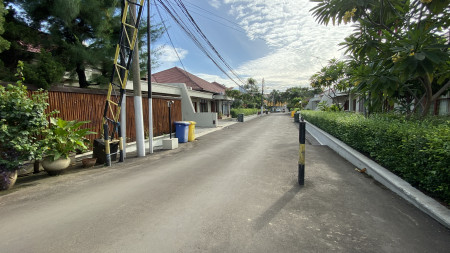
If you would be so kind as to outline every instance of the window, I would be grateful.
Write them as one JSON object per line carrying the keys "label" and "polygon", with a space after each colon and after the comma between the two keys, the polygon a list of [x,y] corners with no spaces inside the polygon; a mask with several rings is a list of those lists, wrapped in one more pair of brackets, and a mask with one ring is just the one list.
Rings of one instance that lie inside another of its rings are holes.
{"label": "window", "polygon": [[208,112],[208,107],[207,100],[201,99],[200,102],[200,112]]}

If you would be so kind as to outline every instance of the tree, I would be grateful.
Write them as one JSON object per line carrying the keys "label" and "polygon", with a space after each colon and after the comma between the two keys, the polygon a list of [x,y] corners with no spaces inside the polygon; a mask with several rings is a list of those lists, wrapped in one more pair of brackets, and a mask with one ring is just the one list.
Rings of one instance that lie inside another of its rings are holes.
{"label": "tree", "polygon": [[311,10],[318,22],[327,25],[331,22],[338,25],[342,23],[355,22],[356,32],[346,38],[342,44],[353,57],[355,67],[351,80],[357,84],[357,90],[362,94],[370,94],[370,98],[379,103],[386,99],[398,101],[406,96],[414,97],[416,102],[414,111],[423,103],[422,116],[428,114],[431,104],[450,87],[450,74],[449,70],[450,60],[448,45],[445,37],[450,21],[449,0],[369,0],[365,1],[325,0],[311,0],[319,4]]}
{"label": "tree", "polygon": [[326,90],[327,96],[331,98],[334,104],[341,110],[343,109],[343,106],[338,104],[337,97],[337,92],[345,92],[349,95],[351,88],[347,75],[347,65],[344,61],[340,61],[336,59],[333,59],[329,61],[328,65],[324,67],[310,78],[310,85],[314,88],[318,88],[322,90]]}
{"label": "tree", "polygon": [[248,78],[246,84],[242,87],[245,89],[241,96],[242,102],[243,102],[243,106],[247,108],[258,108],[261,103],[261,95],[262,97],[260,90],[257,85],[257,81],[256,80],[252,78]]}
{"label": "tree", "polygon": [[320,92],[320,90],[318,89],[311,89],[307,87],[293,87],[286,89],[286,91],[281,94],[281,95],[283,102],[288,102],[287,107],[290,108],[299,108],[300,106],[300,100],[302,106],[305,106],[309,100],[311,98],[316,94]]}
{"label": "tree", "polygon": [[[30,28],[48,34],[46,40],[40,42],[40,46],[51,52],[57,61],[64,65],[66,70],[78,78],[80,87],[87,87],[92,84],[107,84],[112,70],[112,64],[115,53],[115,45],[118,41],[120,29],[121,7],[121,1],[117,0],[16,0],[12,3],[20,7],[25,11],[25,18],[30,20],[27,24]],[[85,72],[87,67],[96,70],[100,73],[92,81],[88,80]],[[151,40],[153,41],[160,37],[163,32],[158,24],[152,30]],[[145,32],[138,33],[141,41]],[[146,30],[145,26],[141,26],[141,31]]]}
{"label": "tree", "polygon": [[272,105],[275,106],[279,106],[280,104],[285,102],[282,96],[282,92],[281,92],[278,90],[275,89],[271,91],[268,98]]}
{"label": "tree", "polygon": [[5,50],[8,49],[9,49],[10,43],[1,36],[5,31],[4,27],[5,19],[4,15],[5,16],[7,12],[2,2],[0,2],[0,53]]}

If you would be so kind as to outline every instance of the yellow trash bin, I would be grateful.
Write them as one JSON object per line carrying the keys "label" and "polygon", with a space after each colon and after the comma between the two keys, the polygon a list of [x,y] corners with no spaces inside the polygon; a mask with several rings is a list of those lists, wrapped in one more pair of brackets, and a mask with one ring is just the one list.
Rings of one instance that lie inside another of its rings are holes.
{"label": "yellow trash bin", "polygon": [[294,117],[294,114],[297,112],[295,111],[291,111],[291,117]]}
{"label": "yellow trash bin", "polygon": [[195,128],[196,122],[194,121],[189,121],[190,125],[189,126],[188,141],[191,142],[195,140]]}

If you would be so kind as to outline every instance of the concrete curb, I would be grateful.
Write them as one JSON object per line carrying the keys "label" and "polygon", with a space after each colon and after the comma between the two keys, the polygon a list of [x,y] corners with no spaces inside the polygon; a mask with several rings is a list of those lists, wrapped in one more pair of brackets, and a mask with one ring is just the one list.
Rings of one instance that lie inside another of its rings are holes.
{"label": "concrete curb", "polygon": [[365,156],[334,137],[308,122],[306,123],[306,129],[320,144],[328,146],[341,156],[360,169],[366,168],[367,172],[366,173],[385,186],[439,222],[446,227],[450,229],[450,210],[435,200],[427,196],[420,191],[413,187],[408,183],[385,168],[381,166]]}
{"label": "concrete curb", "polygon": [[[225,127],[238,123],[236,119],[232,119],[223,126],[221,126],[213,128],[202,128],[208,130],[204,130],[200,133],[196,134],[196,138],[203,136],[216,131],[221,130]],[[160,146],[162,146],[162,140],[169,137],[169,134],[164,134],[166,135],[158,136],[153,138],[154,144],[153,143],[154,148]],[[136,150],[136,142],[129,142],[131,143],[126,143],[126,152],[128,153],[135,152]],[[85,153],[76,155],[75,158],[78,159],[82,159],[88,157],[89,157],[94,153],[91,151]],[[256,115],[253,115],[247,116],[246,120],[252,120],[259,117],[259,115],[254,114]],[[146,151],[146,152],[149,151],[148,144],[149,140],[145,138],[144,143]],[[173,133],[173,136],[175,136],[175,133]]]}

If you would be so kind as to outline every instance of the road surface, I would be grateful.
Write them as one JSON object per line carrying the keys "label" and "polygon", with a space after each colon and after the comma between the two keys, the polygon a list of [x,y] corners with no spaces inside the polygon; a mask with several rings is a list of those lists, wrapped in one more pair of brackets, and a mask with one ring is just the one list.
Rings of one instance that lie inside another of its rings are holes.
{"label": "road surface", "polygon": [[273,114],[238,124],[204,136],[192,143],[182,144],[178,150],[160,152],[145,158],[131,158],[110,168],[103,167],[75,171],[56,177],[40,176],[30,180],[23,179],[12,191],[0,194],[0,252],[10,253],[19,252],[256,252],[450,252],[450,231],[364,174],[356,172],[353,166],[325,146],[306,145],[306,174],[304,187],[297,186],[298,127],[287,114]]}

